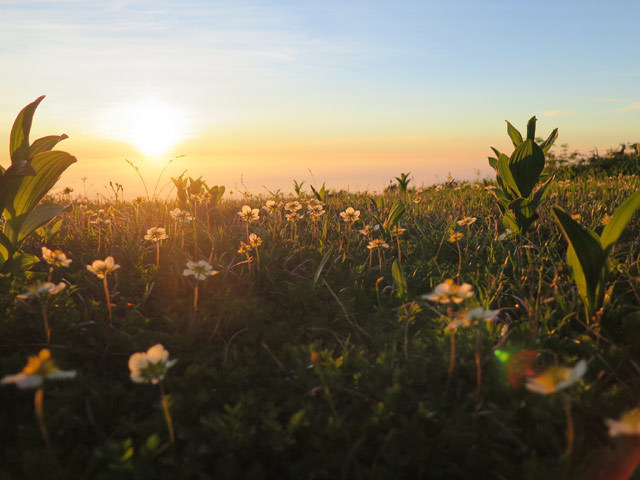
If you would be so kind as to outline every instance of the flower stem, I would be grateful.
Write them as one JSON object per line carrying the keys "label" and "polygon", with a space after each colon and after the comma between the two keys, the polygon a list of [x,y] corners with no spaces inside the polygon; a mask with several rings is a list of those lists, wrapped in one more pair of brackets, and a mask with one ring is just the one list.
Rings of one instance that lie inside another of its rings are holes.
{"label": "flower stem", "polygon": [[47,344],[51,343],[50,342],[51,330],[48,320],[48,318],[46,304],[47,301],[46,298],[42,301],[42,313],[44,324]]}
{"label": "flower stem", "polygon": [[196,283],[194,291],[193,311],[193,317],[192,321],[194,325],[195,324],[197,311],[198,309],[198,284]]}
{"label": "flower stem", "polygon": [[455,362],[455,332],[453,331],[451,332],[450,341],[450,346],[451,344],[450,353],[450,364],[448,370],[448,374],[450,377],[452,373],[454,368]]}
{"label": "flower stem", "polygon": [[567,464],[569,464],[571,455],[572,454],[575,436],[574,427],[571,409],[571,403],[569,395],[565,394],[563,396],[563,406],[566,418],[567,430],[566,428],[567,444],[565,455]]}
{"label": "flower stem", "polygon": [[109,325],[112,326],[112,307],[110,299],[110,295],[108,285],[106,274],[103,278],[103,282],[106,299],[108,311],[109,319]]}
{"label": "flower stem", "polygon": [[482,374],[481,349],[481,333],[479,329],[480,328],[476,328],[475,343],[475,362],[476,366],[477,388],[477,397],[479,403],[481,395],[482,387]]}
{"label": "flower stem", "polygon": [[39,426],[40,431],[47,448],[49,456],[51,460],[54,464],[58,463],[54,453],[48,432],[45,425],[44,416],[43,403],[44,397],[44,393],[43,388],[39,388],[35,393],[34,402],[35,411]]}
{"label": "flower stem", "polygon": [[161,403],[163,410],[165,419],[169,433],[170,439],[170,443],[173,445],[175,442],[175,436],[170,409],[171,402],[170,401],[169,396],[164,393],[164,388],[160,382],[161,396]]}
{"label": "flower stem", "polygon": [[160,242],[156,242],[156,266],[159,267],[160,259]]}

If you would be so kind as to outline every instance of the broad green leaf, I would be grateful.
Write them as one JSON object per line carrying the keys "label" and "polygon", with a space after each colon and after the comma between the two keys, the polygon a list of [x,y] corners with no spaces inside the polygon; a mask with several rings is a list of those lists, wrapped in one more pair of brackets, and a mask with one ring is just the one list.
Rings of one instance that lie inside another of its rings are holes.
{"label": "broad green leaf", "polygon": [[543,153],[539,146],[533,141],[528,139],[519,145],[512,154],[509,160],[509,168],[518,187],[521,197],[528,197],[537,183],[545,165],[545,158]]}
{"label": "broad green leaf", "polygon": [[533,196],[533,204],[536,209],[538,207],[548,188],[555,177],[552,174],[546,181],[546,183],[535,192]]}
{"label": "broad green leaf", "polygon": [[535,138],[536,122],[537,120],[535,116],[534,116],[528,121],[527,126],[527,139],[533,141],[531,142],[535,142]]}
{"label": "broad green leaf", "polygon": [[12,162],[12,166],[18,166],[21,164],[27,163],[30,157],[29,142],[29,137],[34,113],[38,105],[45,98],[43,95],[22,109],[16,118],[13,125],[10,136],[10,157]]}
{"label": "broad green leaf", "polygon": [[516,182],[513,176],[509,165],[510,159],[502,153],[498,159],[498,169],[500,177],[507,188],[509,190],[513,193],[514,197],[521,197],[522,195]]}
{"label": "broad green leaf", "polygon": [[407,281],[401,266],[400,265],[397,260],[394,260],[392,267],[392,276],[394,283],[396,287],[396,295],[399,299],[404,300],[408,300],[408,288]]}
{"label": "broad green leaf", "polygon": [[65,134],[60,135],[55,135],[43,137],[36,140],[31,144],[30,149],[30,155],[31,157],[39,153],[52,150],[59,142],[69,137]]}
{"label": "broad green leaf", "polygon": [[[606,264],[606,255],[601,246],[599,238],[591,231],[583,227],[573,220],[570,215],[559,207],[554,206],[553,209],[559,224],[570,246],[573,248],[577,262],[573,262],[579,265],[585,278],[584,282],[586,286],[587,297],[591,300],[595,302],[598,289],[598,285],[601,281]],[[574,264],[571,265],[575,268]]]}
{"label": "broad green leaf", "polygon": [[551,133],[549,136],[540,146],[546,156],[549,150],[553,145],[558,136],[558,130],[556,127]]}
{"label": "broad green leaf", "polygon": [[507,132],[512,141],[513,145],[517,148],[523,141],[522,135],[520,133],[509,121],[506,121],[507,125]]}
{"label": "broad green leaf", "polygon": [[625,200],[616,210],[605,227],[600,238],[602,248],[605,249],[610,245],[615,243],[630,220],[635,212],[640,206],[640,191],[637,191]]}
{"label": "broad green leaf", "polygon": [[400,201],[396,201],[391,208],[391,209],[387,218],[386,225],[388,227],[395,225],[400,218],[404,215],[406,208],[404,204]]}
{"label": "broad green leaf", "polygon": [[0,231],[0,265],[4,264],[11,256],[15,251],[15,249],[9,238]]}
{"label": "broad green leaf", "polygon": [[581,266],[578,258],[573,247],[570,245],[568,248],[566,256],[568,265],[571,267],[574,281],[578,289],[578,292],[585,302],[589,304],[589,309],[591,309],[590,301],[588,297],[588,291],[587,284],[584,272]]}
{"label": "broad green leaf", "polygon": [[4,214],[6,222],[5,231],[12,242],[17,243],[19,232],[28,212],[46,195],[55,184],[62,173],[73,163],[77,161],[75,157],[65,152],[55,151],[41,152],[33,157],[31,164],[36,171],[36,175],[17,178],[8,185],[6,193],[4,208]]}
{"label": "broad green leaf", "polygon": [[498,159],[494,157],[488,157],[488,161],[491,167],[497,172],[498,170]]}
{"label": "broad green leaf", "polygon": [[494,153],[497,159],[501,154],[501,152],[497,149],[493,147],[490,147]]}
{"label": "broad green leaf", "polygon": [[40,227],[47,223],[66,208],[66,207],[51,203],[50,203],[36,205],[26,216],[26,217],[22,223],[17,238],[17,243],[20,244],[27,236]]}
{"label": "broad green leaf", "polygon": [[24,272],[32,268],[36,263],[40,262],[40,258],[34,255],[22,253],[21,254],[15,255],[9,260],[2,265],[2,273],[15,273],[13,274]]}
{"label": "broad green leaf", "polygon": [[516,221],[516,220],[512,213],[508,211],[503,212],[503,216],[502,220],[504,227],[512,231],[513,233],[518,234],[522,233],[520,227]]}

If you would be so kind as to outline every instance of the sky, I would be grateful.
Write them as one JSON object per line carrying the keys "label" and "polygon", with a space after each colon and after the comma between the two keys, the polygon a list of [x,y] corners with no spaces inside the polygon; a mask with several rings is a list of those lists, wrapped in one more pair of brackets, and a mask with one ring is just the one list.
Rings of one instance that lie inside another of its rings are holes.
{"label": "sky", "polygon": [[64,132],[71,137],[59,146],[79,158],[58,182],[88,195],[106,194],[108,181],[121,183],[128,198],[142,193],[142,185],[125,159],[135,163],[151,186],[171,158],[161,184],[187,170],[187,174],[238,191],[246,189],[256,194],[276,190],[291,191],[293,180],[355,190],[380,190],[402,172],[411,172],[416,186],[445,181],[449,175],[461,180],[492,176],[487,161],[491,146],[510,152],[505,119],[524,131],[528,118],[538,116],[538,134],[545,137],[558,126],[558,144],[586,153],[595,148],[603,152],[624,142],[640,142],[640,1],[401,0],[229,1],[12,1],[0,0],[0,153],[0,165],[8,165],[8,138],[13,120],[21,108],[43,94],[47,96],[36,112],[31,138]]}

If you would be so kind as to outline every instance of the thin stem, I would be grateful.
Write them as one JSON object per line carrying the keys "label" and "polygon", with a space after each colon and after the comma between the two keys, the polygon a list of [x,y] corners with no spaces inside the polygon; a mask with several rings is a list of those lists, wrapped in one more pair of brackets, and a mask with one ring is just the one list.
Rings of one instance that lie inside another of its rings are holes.
{"label": "thin stem", "polygon": [[161,403],[163,410],[165,419],[169,433],[170,439],[170,443],[173,445],[175,442],[175,436],[174,429],[170,412],[170,408],[171,404],[169,396],[164,393],[164,388],[160,382],[161,398]]}
{"label": "thin stem", "polygon": [[103,282],[106,300],[107,304],[109,319],[109,325],[112,326],[112,306],[110,300],[110,296],[107,279],[107,278],[106,274],[103,278]]}
{"label": "thin stem", "polygon": [[45,298],[42,302],[42,307],[41,307],[44,324],[45,331],[47,344],[51,343],[50,342],[51,330],[48,320],[47,310],[46,305],[47,299]]}
{"label": "thin stem", "polygon": [[475,362],[476,366],[477,388],[477,398],[479,402],[480,400],[482,388],[482,373],[481,350],[481,333],[478,327],[476,329],[475,344]]}
{"label": "thin stem", "polygon": [[160,261],[160,241],[156,242],[156,266],[159,267]]}
{"label": "thin stem", "polygon": [[569,394],[563,394],[563,406],[565,414],[567,427],[566,431],[567,441],[567,446],[565,454],[567,465],[570,463],[570,458],[572,454],[575,436],[574,427],[571,409],[571,402]]}
{"label": "thin stem", "polygon": [[44,393],[43,388],[39,388],[35,393],[34,402],[35,411],[39,426],[40,431],[47,448],[51,461],[56,464],[58,463],[54,453],[51,441],[45,424],[44,417],[44,411],[43,407]]}
{"label": "thin stem", "polygon": [[194,291],[193,311],[193,324],[195,324],[197,311],[198,309],[198,283],[196,283]]}
{"label": "thin stem", "polygon": [[457,282],[459,285],[460,281],[461,269],[462,260],[462,256],[460,246],[458,241],[456,241],[457,248],[459,257],[458,267],[457,276]]}
{"label": "thin stem", "polygon": [[454,368],[455,362],[455,331],[452,331],[451,334],[450,338],[451,338],[450,342],[451,347],[450,348],[450,364],[448,370],[448,374],[450,377],[452,373]]}

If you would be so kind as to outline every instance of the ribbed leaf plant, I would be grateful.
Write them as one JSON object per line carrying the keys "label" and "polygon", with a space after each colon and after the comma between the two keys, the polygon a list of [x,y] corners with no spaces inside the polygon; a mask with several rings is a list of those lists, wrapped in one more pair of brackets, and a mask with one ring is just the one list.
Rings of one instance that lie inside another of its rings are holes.
{"label": "ribbed leaf plant", "polygon": [[78,160],[67,152],[51,151],[60,141],[67,138],[66,134],[47,136],[29,143],[29,136],[35,110],[45,96],[41,96],[22,110],[16,118],[11,131],[9,144],[11,164],[6,170],[0,166],[0,211],[5,221],[0,229],[0,273],[4,273],[27,270],[39,258],[19,251],[26,238],[36,230],[47,223],[65,208],[54,203],[39,203],[55,184],[62,173],[73,163]]}
{"label": "ribbed leaf plant", "polygon": [[558,132],[555,128],[547,139],[540,144],[536,143],[535,134],[537,120],[535,116],[528,121],[526,140],[511,123],[507,121],[507,132],[515,148],[510,157],[493,147],[491,147],[497,157],[489,157],[489,162],[496,172],[496,180],[499,187],[491,192],[495,197],[503,216],[503,223],[506,228],[517,234],[525,234],[538,217],[536,210],[553,178],[542,173],[545,167],[545,156],[557,138]]}

